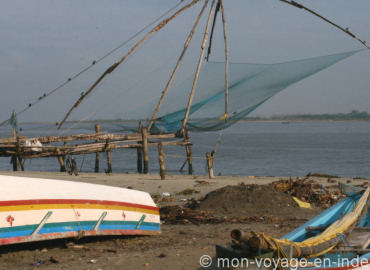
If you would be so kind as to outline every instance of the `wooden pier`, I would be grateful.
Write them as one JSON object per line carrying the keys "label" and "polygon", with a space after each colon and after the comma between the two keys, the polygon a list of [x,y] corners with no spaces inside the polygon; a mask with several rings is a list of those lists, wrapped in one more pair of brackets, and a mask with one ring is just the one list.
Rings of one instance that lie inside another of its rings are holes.
{"label": "wooden pier", "polygon": [[192,174],[192,165],[191,144],[188,132],[185,137],[178,137],[175,133],[163,134],[152,134],[148,133],[147,128],[141,127],[138,133],[128,134],[121,134],[101,132],[99,125],[95,125],[95,133],[79,134],[64,136],[54,136],[32,137],[18,136],[7,138],[0,138],[0,157],[11,157],[14,171],[20,170],[24,170],[23,163],[24,159],[29,159],[47,157],[56,157],[60,165],[60,171],[66,171],[65,157],[70,156],[90,154],[96,154],[95,166],[94,171],[99,173],[99,161],[101,152],[107,153],[107,174],[112,172],[112,162],[110,154],[111,150],[133,148],[137,149],[137,172],[147,174],[149,171],[149,164],[148,147],[156,147],[158,150],[158,156],[161,178],[165,180],[165,169],[164,152],[163,148],[166,146],[181,146],[185,147],[184,157],[186,158],[189,166],[189,174]]}

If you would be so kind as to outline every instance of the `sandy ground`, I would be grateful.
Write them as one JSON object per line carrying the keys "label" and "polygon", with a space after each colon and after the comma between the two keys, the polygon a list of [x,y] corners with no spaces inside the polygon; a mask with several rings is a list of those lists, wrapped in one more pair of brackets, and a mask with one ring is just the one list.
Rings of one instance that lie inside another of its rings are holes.
{"label": "sandy ground", "polygon": [[[202,255],[215,256],[215,244],[224,244],[230,241],[229,232],[236,227],[248,231],[263,231],[275,236],[281,236],[297,227],[317,214],[317,211],[312,211],[303,218],[297,219],[290,217],[276,223],[223,224],[179,225],[169,225],[165,224],[161,226],[162,234],[157,236],[130,237],[85,238],[80,240],[72,239],[35,243],[25,245],[9,246],[0,247],[0,269],[79,269],[84,270],[113,269],[217,269],[200,267],[199,260]],[[282,178],[276,177],[233,177],[221,176],[211,180],[204,176],[167,176],[168,180],[161,181],[158,175],[116,174],[108,175],[104,174],[82,173],[78,176],[71,176],[63,173],[33,172],[0,172],[4,175],[15,175],[31,177],[69,180],[131,188],[148,192],[153,195],[159,195],[165,192],[175,194],[187,188],[196,189],[199,193],[191,195],[175,195],[175,203],[181,204],[183,198],[192,197],[199,198],[213,190],[229,185],[236,185],[240,183],[251,184],[267,184]],[[334,185],[328,182],[328,178],[312,178],[324,185]],[[350,180],[355,184],[361,184],[367,180]],[[335,179],[342,182],[346,182],[350,179]]]}
{"label": "sandy ground", "polygon": [[[208,176],[171,175],[167,175],[165,180],[160,180],[160,176],[150,174],[146,175],[142,174],[110,174],[108,175],[104,173],[81,173],[77,176],[66,174],[68,173],[48,172],[22,172],[0,171],[0,174],[5,175],[21,176],[39,178],[57,179],[107,185],[127,188],[129,187],[134,189],[148,192],[153,195],[168,192],[174,194],[183,190],[190,188],[198,190],[200,193],[194,194],[194,197],[201,197],[213,190],[229,185],[235,185],[240,183],[249,184],[257,184],[261,185],[268,184],[280,179],[289,179],[286,177],[265,177],[243,176],[218,176],[214,179],[208,179]],[[328,177],[310,177],[310,178],[325,186],[334,185],[327,181]],[[369,180],[361,179],[351,179],[352,183],[360,184]],[[345,183],[350,179],[348,178],[336,178],[335,180]],[[210,182],[202,184],[202,181]]]}

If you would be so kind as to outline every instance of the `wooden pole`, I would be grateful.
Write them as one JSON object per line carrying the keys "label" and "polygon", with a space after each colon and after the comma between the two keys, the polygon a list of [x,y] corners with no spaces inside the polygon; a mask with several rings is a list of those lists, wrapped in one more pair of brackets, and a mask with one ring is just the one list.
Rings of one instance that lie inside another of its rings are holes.
{"label": "wooden pole", "polygon": [[214,31],[216,24],[217,17],[220,7],[220,1],[218,0],[215,11],[212,24],[210,36],[208,49],[206,59],[208,63],[209,59],[211,53],[213,37]]}
{"label": "wooden pole", "polygon": [[226,28],[226,20],[225,11],[223,3],[223,0],[219,0],[221,7],[222,14],[223,30],[224,37],[225,51],[225,113],[224,118],[226,122],[227,120],[228,115],[229,99],[229,75],[228,77],[229,69],[229,50],[227,37]]}
{"label": "wooden pole", "polygon": [[[98,173],[99,172],[99,168],[100,154],[99,152],[96,152],[95,167],[95,173]],[[95,132],[98,133],[100,132],[100,124],[96,124],[95,127]],[[97,140],[96,142],[98,142]]]}
{"label": "wooden pole", "polygon": [[13,171],[18,171],[18,164],[16,155],[12,155],[11,160],[11,162],[13,166]]}
{"label": "wooden pole", "polygon": [[158,155],[160,167],[160,172],[161,180],[165,180],[166,171],[165,170],[165,162],[163,148],[163,144],[160,142],[158,145]]}
{"label": "wooden pole", "polygon": [[142,154],[143,150],[142,152],[142,148],[141,146],[136,148],[137,150],[137,172],[141,174],[142,172],[143,174],[143,161]]}
{"label": "wooden pole", "polygon": [[188,170],[188,174],[191,175],[193,174],[192,157],[192,151],[190,142],[190,136],[188,131],[186,129],[185,134],[185,142],[190,144],[186,144],[185,147],[186,152],[187,156]]}
{"label": "wooden pole", "polygon": [[25,171],[24,170],[21,154],[21,145],[19,136],[18,135],[16,139],[17,151],[16,149],[17,155],[15,161],[17,162],[19,167],[16,168],[18,169],[20,168],[21,171]]}
{"label": "wooden pole", "polygon": [[[143,173],[143,153],[142,140],[136,142],[138,143],[137,144],[141,146],[139,147],[137,147],[137,172],[141,174]],[[140,135],[142,133],[142,129],[141,122],[139,122],[139,127],[138,129]],[[142,135],[141,138],[142,139]]]}
{"label": "wooden pole", "polygon": [[58,147],[56,150],[57,157],[60,165],[60,172],[66,172],[66,169],[63,157],[60,153],[60,149]]}
{"label": "wooden pole", "polygon": [[106,142],[106,148],[107,164],[107,168],[106,173],[112,173],[111,157],[110,146],[109,147],[110,141],[110,139],[107,139]]}
{"label": "wooden pole", "polygon": [[207,152],[206,155],[207,165],[209,174],[209,178],[212,179],[216,177],[214,177],[213,168],[213,157],[211,153]]}
{"label": "wooden pole", "polygon": [[156,118],[158,112],[169,89],[175,77],[182,60],[191,42],[192,38],[201,18],[207,5],[209,0],[206,0],[191,30],[185,42],[183,50],[178,60],[174,69],[173,70],[169,80],[166,85],[164,90],[156,107],[148,126],[148,131],[150,132],[152,126]]}
{"label": "wooden pole", "polygon": [[181,132],[181,134],[184,134],[184,130],[185,130],[189,115],[190,111],[190,107],[191,107],[199,77],[200,70],[203,62],[204,58],[205,49],[208,38],[209,27],[211,19],[215,4],[215,0],[213,0],[211,6],[208,18],[201,48],[201,52],[198,63],[190,95],[187,106],[185,114],[183,121]]}
{"label": "wooden pole", "polygon": [[[18,171],[18,166],[17,157],[16,155],[12,155],[11,160],[11,162],[13,166],[13,171]],[[13,126],[13,131],[12,129],[13,135],[13,139],[14,137],[16,141],[17,136],[15,128]]]}
{"label": "wooden pole", "polygon": [[70,109],[67,113],[62,121],[58,124],[58,129],[62,128],[61,127],[75,108],[77,108],[82,102],[96,87],[104,78],[107,75],[111,73],[123,62],[132,54],[134,53],[136,49],[142,45],[151,35],[159,31],[171,21],[177,17],[180,14],[197,3],[197,2],[201,0],[194,0],[181,8],[169,17],[163,20],[159,23],[141,39],[117,62],[110,66],[94,83],[76,102]]}
{"label": "wooden pole", "polygon": [[148,159],[149,161],[148,154],[148,132],[147,128],[143,127],[141,130],[142,136],[142,147],[144,158],[144,171],[143,169],[144,174],[148,174],[148,163],[149,165]]}

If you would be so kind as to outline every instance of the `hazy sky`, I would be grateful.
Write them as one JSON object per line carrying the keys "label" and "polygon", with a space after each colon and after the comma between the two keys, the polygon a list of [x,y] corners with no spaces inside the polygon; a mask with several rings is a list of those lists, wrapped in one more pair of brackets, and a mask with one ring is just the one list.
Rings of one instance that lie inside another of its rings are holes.
{"label": "hazy sky", "polygon": [[[0,0],[0,121],[6,119],[13,109],[19,110],[58,85],[125,40],[165,11],[176,4],[176,0]],[[361,49],[362,45],[339,30],[307,13],[276,0],[225,0],[231,61],[236,62],[267,63],[281,62]],[[157,99],[172,67],[175,63],[189,29],[201,7],[200,3],[185,13],[158,35],[153,38],[99,87],[92,97],[87,99],[76,113],[72,115],[72,119],[111,118],[124,117],[123,111],[139,108],[149,100]],[[370,51],[364,51],[286,89],[256,110],[254,115],[264,115],[298,113],[327,113],[348,112],[354,109],[370,112]],[[108,66],[120,58],[130,47],[126,46],[97,66],[87,74],[73,82],[20,117],[20,121],[60,121],[76,99]],[[304,4],[349,29],[370,43],[370,0],[320,0],[313,1],[299,0]],[[222,31],[217,31],[211,60],[223,61]],[[195,36],[191,55],[198,56],[199,44],[204,28],[204,20]],[[151,92],[142,93],[138,90],[146,83],[145,78],[153,75],[150,84]]]}

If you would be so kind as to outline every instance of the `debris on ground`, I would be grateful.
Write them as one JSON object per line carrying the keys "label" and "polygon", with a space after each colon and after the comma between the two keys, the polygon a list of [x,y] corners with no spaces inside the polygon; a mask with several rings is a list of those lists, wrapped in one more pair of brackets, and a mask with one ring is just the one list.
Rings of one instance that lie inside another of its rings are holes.
{"label": "debris on ground", "polygon": [[198,183],[194,185],[194,187],[201,186],[207,186],[211,184],[210,182],[202,180],[197,180],[194,182]]}
{"label": "debris on ground", "polygon": [[166,192],[165,196],[161,195],[155,195],[157,194],[151,195],[151,196],[155,203],[160,203],[175,202],[176,200],[172,195],[168,193],[169,194],[168,196]]}
{"label": "debris on ground", "polygon": [[196,193],[200,193],[200,191],[194,189],[188,188],[187,188],[175,194],[178,195],[190,195]]}
{"label": "debris on ground", "polygon": [[293,179],[286,180],[282,180],[272,183],[273,187],[277,190],[295,197],[304,202],[306,202],[325,209],[337,203],[340,199],[344,197],[340,192],[339,188],[332,190],[326,188],[312,180],[308,178],[300,179],[291,180]]}
{"label": "debris on ground", "polygon": [[308,173],[306,177],[313,177],[328,178],[339,178],[339,176],[332,175],[319,173]]}

